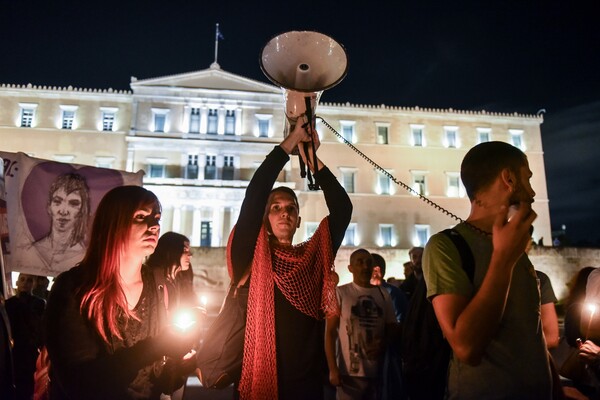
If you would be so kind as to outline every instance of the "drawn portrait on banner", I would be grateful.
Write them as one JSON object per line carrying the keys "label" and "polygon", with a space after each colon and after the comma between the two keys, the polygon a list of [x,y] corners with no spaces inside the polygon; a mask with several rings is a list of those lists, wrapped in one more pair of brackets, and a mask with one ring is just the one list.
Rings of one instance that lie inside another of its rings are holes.
{"label": "drawn portrait on banner", "polygon": [[44,267],[54,271],[59,265],[74,265],[81,260],[81,255],[85,251],[88,222],[90,218],[90,191],[85,177],[77,173],[66,173],[56,177],[48,191],[46,209],[50,223],[50,228],[46,235],[27,246],[26,251],[35,251],[41,258]]}
{"label": "drawn portrait on banner", "polygon": [[76,265],[83,257],[89,241],[89,229],[96,208],[104,194],[114,187],[124,185],[141,185],[143,172],[131,173],[110,169],[71,164],[32,158],[23,153],[0,153],[5,160],[7,204],[9,236],[9,255],[7,259],[7,266],[10,270],[37,275],[54,276]]}

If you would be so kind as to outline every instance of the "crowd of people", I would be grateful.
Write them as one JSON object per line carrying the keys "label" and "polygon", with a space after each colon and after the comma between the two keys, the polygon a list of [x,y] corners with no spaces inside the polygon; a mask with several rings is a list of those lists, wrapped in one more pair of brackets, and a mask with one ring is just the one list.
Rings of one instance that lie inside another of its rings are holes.
{"label": "crowd of people", "polygon": [[[424,247],[410,248],[403,281],[385,279],[386,259],[361,247],[351,254],[347,263],[353,281],[339,285],[333,264],[352,216],[352,201],[335,176],[315,154],[321,142],[312,124],[297,125],[267,156],[250,181],[227,247],[227,264],[233,287],[241,281],[248,294],[241,378],[233,384],[235,399],[531,399],[598,398],[600,391],[600,326],[593,322],[593,312],[582,312],[583,304],[595,303],[600,295],[600,269],[584,268],[571,286],[565,322],[566,337],[586,371],[585,378],[566,381],[550,352],[559,346],[558,319],[554,305],[557,301],[547,276],[533,266],[527,255],[535,213],[532,209],[535,193],[529,183],[532,175],[524,152],[503,142],[485,142],[469,150],[461,165],[461,178],[471,203],[470,216],[448,232],[435,233]],[[137,186],[120,186],[109,191],[98,204],[83,259],[58,276],[48,292],[48,280],[20,273],[16,293],[5,305],[14,340],[12,349],[13,379],[2,378],[2,399],[33,399],[34,375],[40,350],[47,351],[50,362],[46,394],[52,399],[157,399],[179,395],[186,379],[196,368],[195,357],[204,313],[194,292],[189,238],[173,231],[160,235],[161,204],[153,192]],[[309,240],[294,245],[294,235],[301,222],[299,200],[291,188],[273,185],[292,154],[299,155],[320,187],[329,211]],[[412,346],[410,328],[418,319],[439,331],[437,340],[447,347],[442,369],[423,359],[421,370],[409,369],[405,351]],[[175,313],[182,308],[193,310],[191,323],[182,326],[174,321]],[[460,236],[462,246],[451,235]]]}

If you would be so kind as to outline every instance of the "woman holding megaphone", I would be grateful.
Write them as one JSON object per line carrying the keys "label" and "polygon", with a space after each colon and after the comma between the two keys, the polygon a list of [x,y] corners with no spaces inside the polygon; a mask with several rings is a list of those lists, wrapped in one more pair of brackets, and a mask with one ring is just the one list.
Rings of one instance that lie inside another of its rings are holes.
{"label": "woman holding megaphone", "polygon": [[[318,399],[323,397],[323,384],[327,375],[324,353],[324,316],[339,312],[335,295],[334,264],[335,253],[341,244],[352,213],[352,205],[347,194],[331,171],[318,159],[306,156],[320,145],[318,134],[311,124],[297,124],[291,133],[269,153],[249,183],[237,222],[231,234],[227,250],[228,262],[233,282],[238,283],[249,266],[250,271],[248,299],[244,351],[241,378],[238,388],[242,399]],[[312,170],[317,183],[322,189],[329,212],[310,239],[300,244],[293,245],[293,236],[300,225],[299,202],[293,190],[284,186],[272,187],[296,147],[307,166]]]}

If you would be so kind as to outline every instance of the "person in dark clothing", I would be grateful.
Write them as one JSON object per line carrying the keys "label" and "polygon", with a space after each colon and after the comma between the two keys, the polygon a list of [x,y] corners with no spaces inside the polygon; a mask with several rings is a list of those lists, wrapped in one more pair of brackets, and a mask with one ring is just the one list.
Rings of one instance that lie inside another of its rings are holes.
{"label": "person in dark clothing", "polygon": [[[1,288],[0,290],[0,398],[8,400],[15,400],[14,367],[12,352],[12,346],[13,340],[7,313],[6,314],[5,301]],[[0,278],[0,282],[4,286],[4,281]]]}
{"label": "person in dark clothing", "polygon": [[421,280],[423,276],[422,267],[422,263],[423,247],[412,247],[409,251],[410,260],[412,267],[412,271],[408,277],[404,281],[399,287],[406,293],[409,301],[417,285],[417,282]]}
{"label": "person in dark clothing", "polygon": [[198,306],[198,300],[193,289],[193,272],[190,260],[192,254],[190,248],[190,240],[185,236],[175,232],[166,232],[160,238],[154,253],[150,255],[146,261],[146,265],[153,269],[158,269],[158,271],[166,281],[167,286],[169,290],[168,311],[171,312],[181,308]]}
{"label": "person in dark clothing", "polygon": [[18,400],[30,400],[34,390],[34,380],[35,364],[42,342],[42,319],[46,304],[44,300],[32,294],[34,282],[34,276],[22,272],[17,279],[17,294],[6,301],[6,310],[10,323],[14,344],[13,350],[16,394]]}
{"label": "person in dark clothing", "polygon": [[139,186],[122,186],[113,189],[106,194],[98,206],[93,224],[90,244],[81,263],[57,277],[50,293],[45,319],[45,341],[50,359],[50,399],[159,399],[162,393],[168,394],[183,384],[185,378],[193,369],[195,362],[190,352],[199,337],[197,327],[183,332],[167,324],[164,300],[164,294],[150,269],[142,264],[144,259],[155,250],[159,235],[160,203],[153,193]]}
{"label": "person in dark clothing", "polygon": [[[242,399],[322,399],[326,372],[324,352],[324,316],[339,312],[335,295],[334,267],[333,262],[351,217],[352,205],[348,196],[329,169],[317,158],[314,166],[312,156],[308,160],[305,153],[312,154],[312,145],[316,150],[320,143],[314,127],[308,131],[300,124],[269,154],[255,173],[247,189],[238,220],[231,234],[227,252],[230,271],[234,283],[238,282],[248,268],[250,268],[248,307],[242,375],[239,385],[239,394]],[[286,187],[272,188],[281,170],[289,160],[289,154],[298,147],[301,158],[314,174],[316,181],[322,188],[330,214],[322,220],[318,228],[309,240],[299,245],[292,245],[293,236],[300,223],[298,199],[293,191]],[[303,148],[308,143],[308,152]]]}

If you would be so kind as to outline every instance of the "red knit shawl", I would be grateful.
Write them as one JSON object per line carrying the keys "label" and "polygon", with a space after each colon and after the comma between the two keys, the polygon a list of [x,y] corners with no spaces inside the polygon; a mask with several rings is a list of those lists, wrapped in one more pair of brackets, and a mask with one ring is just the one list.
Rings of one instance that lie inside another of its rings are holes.
{"label": "red knit shawl", "polygon": [[[266,228],[264,224],[259,234],[251,267],[251,276],[248,301],[242,374],[239,389],[241,399],[278,399],[275,324],[274,284],[276,284],[288,301],[301,312],[316,319],[321,319],[325,316],[339,315],[339,307],[335,292],[336,283],[334,279],[334,260],[328,222],[326,217],[309,240],[295,246],[287,248],[274,246],[270,247]],[[232,248],[228,245],[228,267],[232,271],[230,252]]]}

